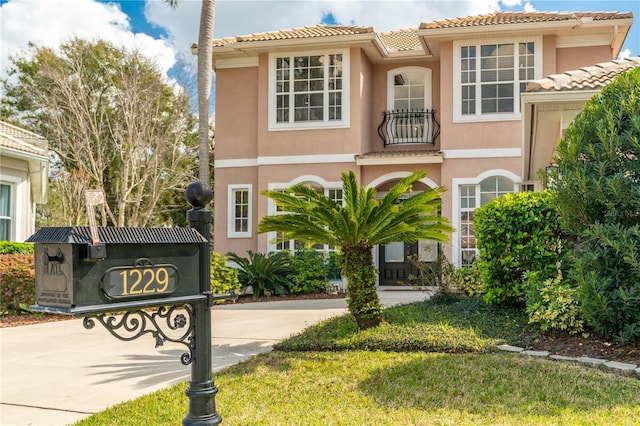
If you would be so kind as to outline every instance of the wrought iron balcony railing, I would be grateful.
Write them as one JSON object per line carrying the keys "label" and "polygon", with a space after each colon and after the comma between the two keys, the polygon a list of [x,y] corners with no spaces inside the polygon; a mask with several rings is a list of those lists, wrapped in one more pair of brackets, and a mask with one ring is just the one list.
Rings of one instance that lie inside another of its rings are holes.
{"label": "wrought iron balcony railing", "polygon": [[399,110],[383,111],[383,119],[381,123],[378,127],[378,134],[384,140],[384,146],[402,144],[434,144],[440,132],[440,125],[435,117],[435,110],[415,110],[411,111]]}

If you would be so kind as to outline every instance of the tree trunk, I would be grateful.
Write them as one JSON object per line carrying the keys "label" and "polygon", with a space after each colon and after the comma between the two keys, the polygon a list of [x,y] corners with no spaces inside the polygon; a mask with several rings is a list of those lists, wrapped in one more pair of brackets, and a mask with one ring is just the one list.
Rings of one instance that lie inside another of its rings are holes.
{"label": "tree trunk", "polygon": [[209,184],[209,117],[210,97],[212,81],[212,44],[214,27],[215,7],[215,0],[202,0],[198,45],[197,79],[198,91],[198,129],[199,151],[199,181]]}
{"label": "tree trunk", "polygon": [[342,252],[339,257],[340,266],[348,282],[347,287],[347,302],[350,313],[352,314],[359,328],[364,329],[375,327],[381,324],[382,320],[382,312],[380,303],[376,289],[376,271],[373,265],[373,260],[372,251],[370,246],[358,246],[348,247],[342,246]]}

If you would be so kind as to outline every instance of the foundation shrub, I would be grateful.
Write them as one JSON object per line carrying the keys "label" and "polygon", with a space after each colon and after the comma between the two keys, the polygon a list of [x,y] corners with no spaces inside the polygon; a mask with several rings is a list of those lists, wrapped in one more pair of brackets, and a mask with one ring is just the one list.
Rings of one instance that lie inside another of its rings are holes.
{"label": "foundation shrub", "polygon": [[0,254],[14,254],[18,253],[29,254],[33,254],[34,247],[32,243],[27,243],[7,241],[0,241]]}
{"label": "foundation shrub", "polygon": [[556,160],[561,172],[554,187],[561,212],[562,223],[566,233],[571,234],[575,243],[575,261],[569,275],[578,285],[589,325],[602,335],[614,335],[621,341],[640,340],[640,222],[640,67],[617,76],[600,94],[590,99],[568,129],[558,147]]}
{"label": "foundation shrub", "polygon": [[542,280],[538,278],[540,274],[536,273],[528,273],[526,277],[530,288],[526,300],[526,310],[529,317],[529,323],[538,323],[542,331],[553,330],[562,330],[574,334],[582,332],[584,328],[584,313],[579,295],[579,289],[572,281],[558,277]]}
{"label": "foundation shrub", "polygon": [[451,286],[463,292],[468,296],[475,296],[484,294],[485,289],[484,284],[476,263],[471,266],[472,267],[466,268],[467,267],[457,268],[451,265],[449,270]]}
{"label": "foundation shrub", "polygon": [[307,294],[324,292],[328,285],[327,262],[327,257],[325,253],[310,249],[302,249],[295,252],[291,257],[290,263],[291,267],[291,272],[288,276],[288,288],[291,294]]}
{"label": "foundation shrub", "polygon": [[210,256],[211,264],[210,268],[211,286],[211,291],[214,293],[226,293],[233,291],[237,293],[240,291],[241,287],[238,277],[238,271],[227,264],[227,257],[220,253],[213,250],[211,250]]}
{"label": "foundation shrub", "polygon": [[248,250],[247,257],[242,257],[234,253],[228,253],[228,259],[237,264],[238,278],[244,292],[250,285],[253,292],[253,296],[256,298],[261,296],[274,294],[283,295],[289,284],[288,277],[291,272],[290,257],[287,252],[278,252],[267,255],[261,253]]}
{"label": "foundation shrub", "polygon": [[479,251],[478,270],[484,284],[484,298],[489,303],[512,303],[521,301],[529,290],[527,282],[522,276],[528,271],[540,272],[542,279],[552,278],[558,274],[557,270],[561,245],[558,212],[553,196],[547,192],[520,192],[513,194],[506,194],[477,209],[475,215],[475,230]]}
{"label": "foundation shrub", "polygon": [[35,303],[35,271],[33,254],[17,253],[15,254],[0,254],[0,312],[5,313],[9,311],[18,311],[25,307]]}

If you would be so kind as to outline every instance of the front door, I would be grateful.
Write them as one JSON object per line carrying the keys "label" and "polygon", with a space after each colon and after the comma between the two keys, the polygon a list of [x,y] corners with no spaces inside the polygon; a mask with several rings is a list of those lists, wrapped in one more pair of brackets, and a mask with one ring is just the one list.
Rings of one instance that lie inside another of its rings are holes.
{"label": "front door", "polygon": [[418,249],[418,243],[411,243],[394,242],[379,247],[379,285],[385,286],[396,285],[409,285],[409,275],[415,275],[415,269],[409,257],[416,254]]}
{"label": "front door", "polygon": [[383,286],[420,284],[420,280],[415,279],[420,273],[419,269],[416,265],[417,260],[423,265],[431,266],[437,261],[440,250],[439,244],[431,241],[420,240],[419,242],[413,243],[404,243],[396,242],[387,244],[383,246],[379,246],[379,257],[378,261],[379,269],[379,285]]}

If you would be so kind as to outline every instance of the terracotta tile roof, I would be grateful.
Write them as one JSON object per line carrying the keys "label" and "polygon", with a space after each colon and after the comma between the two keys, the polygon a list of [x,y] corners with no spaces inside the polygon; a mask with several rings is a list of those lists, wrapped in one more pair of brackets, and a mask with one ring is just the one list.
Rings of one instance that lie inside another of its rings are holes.
{"label": "terracotta tile roof", "polygon": [[564,73],[551,75],[541,79],[532,81],[527,85],[526,92],[539,92],[562,91],[600,89],[608,85],[617,76],[624,72],[640,66],[640,57],[633,57],[624,59],[601,63],[591,66],[584,67],[577,70],[568,71]]}
{"label": "terracotta tile roof", "polygon": [[598,21],[617,19],[633,18],[633,14],[626,12],[522,12],[498,12],[490,14],[474,16],[460,17],[424,23],[420,24],[420,29],[437,29],[454,28],[477,27],[481,26],[547,22],[577,20],[583,18]]}
{"label": "terracotta tile roof", "polygon": [[436,150],[430,150],[408,151],[390,151],[378,151],[361,154],[355,156],[356,159],[386,158],[408,158],[412,157],[435,156],[440,155],[442,151]]}
{"label": "terracotta tile roof", "polygon": [[213,40],[213,46],[217,47],[235,43],[261,41],[285,40],[314,38],[363,34],[374,33],[373,27],[346,26],[330,25],[317,25],[298,28],[240,36]]}
{"label": "terracotta tile roof", "polygon": [[0,147],[9,149],[29,154],[40,155],[38,156],[47,155],[47,140],[36,134],[4,122],[0,121]]}
{"label": "terracotta tile roof", "polygon": [[417,35],[416,29],[405,29],[401,30],[397,30],[384,33],[379,33],[380,38],[387,48],[392,51],[411,51],[421,47],[421,44]]}

